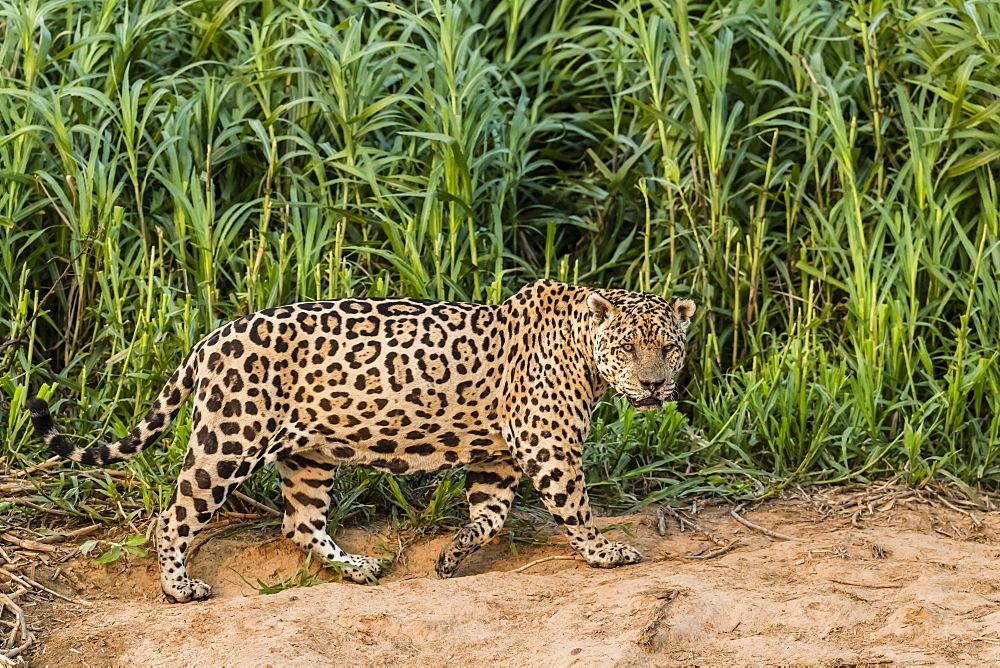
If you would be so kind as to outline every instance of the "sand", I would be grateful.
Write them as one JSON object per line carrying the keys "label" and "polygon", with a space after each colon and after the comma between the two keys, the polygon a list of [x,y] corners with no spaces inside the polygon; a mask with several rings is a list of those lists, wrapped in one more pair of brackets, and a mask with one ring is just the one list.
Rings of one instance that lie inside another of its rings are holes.
{"label": "sand", "polygon": [[[92,602],[90,609],[59,602],[40,606],[35,619],[45,630],[30,660],[33,665],[434,666],[645,666],[771,664],[868,665],[968,665],[1000,662],[1000,512],[955,511],[920,495],[851,507],[846,492],[827,491],[819,495],[797,494],[744,510],[749,520],[798,540],[777,540],[735,522],[727,505],[710,506],[691,516],[707,531],[735,548],[705,561],[688,557],[716,546],[669,518],[662,536],[655,513],[599,518],[600,527],[624,522],[635,538],[613,528],[607,535],[633,543],[647,555],[646,563],[610,570],[593,569],[574,559],[546,560],[514,573],[534,560],[574,554],[557,533],[537,541],[498,539],[468,560],[452,580],[440,580],[433,574],[434,559],[448,536],[423,538],[408,546],[378,586],[334,582],[262,595],[244,581],[273,583],[292,577],[302,566],[304,555],[270,529],[210,539],[192,561],[192,573],[216,586],[212,600],[185,604],[168,603],[160,593],[153,559],[134,558],[104,567],[79,557],[63,567],[50,586]],[[342,530],[337,539],[346,549],[373,552],[379,540],[376,530]],[[381,547],[397,540],[385,531]]]}

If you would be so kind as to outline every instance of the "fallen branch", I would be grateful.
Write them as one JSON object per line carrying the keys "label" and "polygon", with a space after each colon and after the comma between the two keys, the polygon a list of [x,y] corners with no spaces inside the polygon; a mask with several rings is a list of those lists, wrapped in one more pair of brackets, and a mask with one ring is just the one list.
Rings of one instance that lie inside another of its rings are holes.
{"label": "fallen branch", "polygon": [[29,474],[48,469],[64,461],[62,457],[58,455],[54,455],[44,462],[40,464],[31,467],[27,469],[12,471],[12,475],[20,477],[29,475]]}
{"label": "fallen branch", "polygon": [[35,633],[28,633],[28,638],[17,647],[8,650],[0,655],[4,660],[10,662],[6,665],[13,666],[18,665],[11,660],[22,652],[30,647],[31,643],[35,642]]}
{"label": "fallen branch", "polygon": [[872,510],[874,505],[888,501],[909,498],[917,495],[917,491],[913,490],[897,490],[874,495],[873,496],[850,499],[843,504],[843,510],[847,511],[852,508],[856,507],[863,510],[865,509]]}
{"label": "fallen branch", "polygon": [[743,510],[747,503],[745,502],[740,504],[730,512],[730,515],[740,523],[749,528],[772,538],[783,540],[796,541],[803,540],[800,538],[788,535],[772,530],[754,523],[739,515],[739,512]]}
{"label": "fallen branch", "polygon": [[33,634],[30,634],[30,637],[21,645],[13,649],[7,651],[0,655],[0,658],[4,659],[5,665],[13,666],[17,665],[11,660],[16,657],[33,643],[35,638]]}
{"label": "fallen branch", "polygon": [[[10,597],[2,591],[0,591],[0,603],[2,603],[11,609],[14,614],[21,614],[22,610],[19,605],[14,602],[11,597]],[[25,591],[23,588],[18,591]]]}
{"label": "fallen branch", "polygon": [[678,597],[680,591],[675,589],[666,594],[655,610],[650,620],[645,626],[640,633],[637,643],[644,651],[648,652],[652,651],[652,645],[659,627],[666,616],[666,608],[669,603]]}
{"label": "fallen branch", "polygon": [[523,566],[508,572],[515,573],[524,571],[536,565],[547,561],[560,560],[584,561],[583,557],[577,556],[558,555],[556,556],[551,556],[538,559],[531,562]]}
{"label": "fallen branch", "polygon": [[228,511],[221,511],[219,514],[231,519],[242,520],[259,520],[264,518],[260,513],[244,513]]}
{"label": "fallen branch", "polygon": [[[245,526],[239,519],[231,519],[212,523],[202,528],[197,539],[188,549],[186,558],[189,560],[193,558],[208,541]],[[205,531],[218,528],[218,530],[206,535]]]}
{"label": "fallen branch", "polygon": [[16,494],[28,492],[34,492],[43,489],[50,489],[58,487],[60,483],[34,483],[13,482],[9,483],[0,484],[0,493],[5,494]]}
{"label": "fallen branch", "polygon": [[657,530],[660,536],[666,536],[667,530],[666,514],[663,507],[657,507]]}

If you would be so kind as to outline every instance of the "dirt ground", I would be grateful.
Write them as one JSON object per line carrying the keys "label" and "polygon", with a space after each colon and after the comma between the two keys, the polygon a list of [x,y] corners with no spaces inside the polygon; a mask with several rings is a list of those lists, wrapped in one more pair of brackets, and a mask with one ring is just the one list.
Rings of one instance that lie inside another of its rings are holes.
{"label": "dirt ground", "polygon": [[[704,508],[689,517],[722,543],[736,543],[727,553],[701,560],[690,557],[716,546],[670,517],[662,523],[655,514],[600,518],[599,526],[625,522],[634,539],[613,528],[608,535],[629,541],[647,554],[646,563],[602,571],[573,560],[547,560],[515,572],[536,559],[573,553],[557,535],[539,544],[499,539],[468,560],[454,579],[440,580],[433,574],[434,559],[448,536],[423,539],[408,547],[379,585],[323,584],[262,595],[242,581],[275,583],[292,576],[303,564],[303,554],[273,532],[248,532],[209,540],[192,561],[192,574],[216,586],[214,599],[181,605],[164,602],[151,557],[103,567],[79,558],[64,565],[50,587],[94,603],[88,608],[61,602],[39,606],[34,618],[45,630],[30,660],[31,665],[483,666],[638,666],[775,664],[868,665],[968,665],[1000,662],[1000,514],[933,503],[919,495],[857,503],[830,490],[819,496],[794,495],[742,511],[747,520],[799,540],[775,539],[736,522],[725,505]],[[347,549],[373,553],[377,540],[371,532],[346,530],[337,539]]]}

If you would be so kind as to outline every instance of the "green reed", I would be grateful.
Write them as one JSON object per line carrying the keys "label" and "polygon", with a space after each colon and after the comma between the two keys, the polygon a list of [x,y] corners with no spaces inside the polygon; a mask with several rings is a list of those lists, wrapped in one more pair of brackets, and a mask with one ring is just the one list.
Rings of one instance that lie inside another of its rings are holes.
{"label": "green reed", "polygon": [[[80,1],[0,0],[0,318],[10,343],[0,351],[0,388],[10,406],[0,434],[8,461],[24,466],[46,456],[28,430],[22,402],[36,391],[55,399],[61,424],[90,444],[126,434],[191,345],[221,322],[267,306],[317,298],[394,295],[499,302],[534,277],[553,276],[594,286],[640,289],[697,300],[682,399],[676,407],[641,416],[613,398],[600,405],[586,459],[588,476],[602,501],[628,505],[705,492],[755,494],[787,484],[900,479],[918,485],[937,475],[993,489],[998,479],[1000,370],[998,364],[1000,242],[996,166],[1000,157],[1000,8],[993,2],[622,1],[617,4],[547,0],[367,2]],[[370,472],[343,470],[337,488],[357,511],[431,503],[421,522],[450,517],[455,482],[433,494],[433,478],[419,476],[394,482]],[[143,480],[142,505],[152,510],[164,501],[190,431],[186,411],[164,445],[125,465]],[[275,497],[273,473],[263,472],[245,488],[260,497]],[[78,485],[67,503],[78,510],[86,495]]]}

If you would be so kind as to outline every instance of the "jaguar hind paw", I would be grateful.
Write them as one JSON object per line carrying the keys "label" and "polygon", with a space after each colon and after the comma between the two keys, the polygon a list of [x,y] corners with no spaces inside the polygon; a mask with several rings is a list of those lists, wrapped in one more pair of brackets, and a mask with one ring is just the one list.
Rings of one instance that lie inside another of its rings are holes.
{"label": "jaguar hind paw", "polygon": [[589,554],[585,555],[585,559],[590,566],[602,568],[612,568],[641,562],[644,558],[641,552],[635,548],[627,544],[619,542],[611,542]]}
{"label": "jaguar hind paw", "polygon": [[162,583],[162,588],[165,594],[179,603],[184,603],[192,601],[208,599],[212,594],[212,587],[206,583],[200,580],[188,578],[167,583]]}

